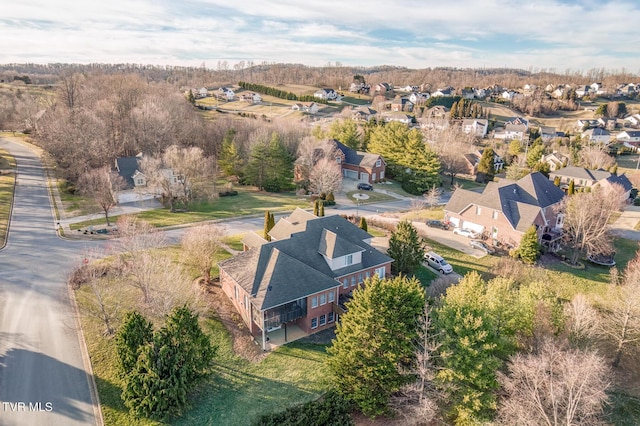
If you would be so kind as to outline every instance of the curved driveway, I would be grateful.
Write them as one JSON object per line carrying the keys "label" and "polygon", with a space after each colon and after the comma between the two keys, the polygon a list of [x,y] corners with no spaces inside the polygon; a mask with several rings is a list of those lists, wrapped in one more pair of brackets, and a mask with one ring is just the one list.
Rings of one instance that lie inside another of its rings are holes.
{"label": "curved driveway", "polygon": [[11,152],[16,158],[18,169],[15,199],[7,245],[0,253],[0,425],[93,425],[97,423],[95,412],[97,407],[92,398],[92,380],[86,369],[83,359],[78,331],[66,284],[66,276],[71,264],[81,255],[82,245],[60,239],[55,232],[51,207],[42,165],[37,155],[23,145],[0,139],[0,146]]}

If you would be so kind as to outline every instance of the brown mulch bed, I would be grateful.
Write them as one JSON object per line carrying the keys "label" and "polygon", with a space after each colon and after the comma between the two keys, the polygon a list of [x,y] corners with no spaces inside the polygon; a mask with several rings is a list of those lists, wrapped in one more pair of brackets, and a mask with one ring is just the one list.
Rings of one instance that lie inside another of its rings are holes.
{"label": "brown mulch bed", "polygon": [[206,297],[215,311],[218,318],[229,332],[232,339],[234,352],[239,356],[250,361],[257,362],[265,358],[269,352],[263,351],[252,336],[234,307],[220,287],[219,281],[216,279],[211,285],[207,286],[207,290]]}

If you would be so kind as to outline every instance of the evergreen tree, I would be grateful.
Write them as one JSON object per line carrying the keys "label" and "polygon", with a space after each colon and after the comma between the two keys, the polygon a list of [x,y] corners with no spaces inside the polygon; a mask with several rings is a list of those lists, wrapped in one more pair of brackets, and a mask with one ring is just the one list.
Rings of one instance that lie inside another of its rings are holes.
{"label": "evergreen tree", "polygon": [[517,251],[518,256],[523,262],[531,265],[535,263],[539,256],[540,252],[540,247],[538,241],[538,236],[536,228],[533,224],[525,233],[522,237]]}
{"label": "evergreen tree", "polygon": [[263,232],[263,236],[267,241],[271,241],[271,237],[268,234],[271,228],[269,227],[270,225],[271,215],[269,211],[265,209],[264,222]]}
{"label": "evergreen tree", "polygon": [[218,162],[220,168],[226,176],[241,176],[244,163],[244,161],[235,141],[235,130],[230,129],[225,136],[222,142],[222,145]]}
{"label": "evergreen tree", "polygon": [[337,140],[354,150],[361,150],[362,140],[356,121],[350,119],[346,119],[344,120],[338,120],[333,122],[328,132],[329,137]]}
{"label": "evergreen tree", "polygon": [[152,325],[147,319],[138,312],[133,311],[125,314],[123,321],[116,335],[116,345],[119,362],[120,375],[125,378],[134,368],[138,358],[140,348],[151,341],[153,336]]}
{"label": "evergreen tree", "polygon": [[359,226],[361,230],[368,231],[368,226],[365,218],[361,216]]}
{"label": "evergreen tree", "polygon": [[257,186],[259,190],[264,190],[267,177],[267,170],[269,166],[268,155],[268,149],[267,145],[261,142],[258,142],[251,151],[250,156],[245,171],[245,176],[247,183]]}
{"label": "evergreen tree", "polygon": [[557,176],[555,177],[553,182],[555,186],[559,187],[561,182],[560,178],[561,177]]}
{"label": "evergreen tree", "polygon": [[320,202],[319,207],[319,212],[318,216],[323,217],[325,216],[324,206],[324,202]]}
{"label": "evergreen tree", "polygon": [[494,177],[495,173],[494,152],[492,148],[485,148],[483,151],[477,167],[477,173],[484,178],[485,181],[492,181]]}
{"label": "evergreen tree", "polygon": [[391,279],[382,279],[375,275],[365,281],[365,285],[355,290],[347,310],[336,327],[336,339],[327,351],[330,356],[327,362],[332,381],[337,391],[347,399],[357,404],[361,411],[368,416],[375,416],[387,413],[390,396],[409,380],[400,370],[409,367],[414,359],[414,341],[417,337],[418,321],[424,309],[424,291],[417,279],[408,279],[402,276]]}
{"label": "evergreen tree", "polygon": [[202,332],[198,323],[198,316],[193,314],[187,307],[173,309],[164,327],[153,334],[153,339],[140,348],[134,367],[127,376],[122,396],[126,406],[136,415],[160,419],[181,413],[187,402],[187,395],[198,382],[208,374],[216,349],[211,345],[209,337]]}
{"label": "evergreen tree", "polygon": [[394,259],[392,266],[395,273],[412,273],[417,269],[424,259],[424,241],[419,236],[415,227],[407,219],[399,222],[389,241],[388,255]]}
{"label": "evergreen tree", "polygon": [[193,90],[188,90],[187,97],[188,102],[192,104],[193,105],[195,105],[195,97],[192,91]]}
{"label": "evergreen tree", "polygon": [[567,193],[569,195],[574,195],[576,192],[575,187],[575,183],[573,179],[569,182]]}
{"label": "evergreen tree", "polygon": [[534,144],[529,150],[527,155],[527,159],[526,159],[528,167],[534,168],[536,164],[540,161],[544,154],[545,150],[544,144]]}
{"label": "evergreen tree", "polygon": [[313,214],[315,216],[319,216],[319,208],[320,200],[318,199],[316,199],[314,203],[314,207]]}
{"label": "evergreen tree", "polygon": [[260,141],[254,145],[245,171],[246,181],[262,190],[273,192],[289,189],[292,185],[293,175],[293,159],[281,138],[278,134],[274,132],[269,142]]}

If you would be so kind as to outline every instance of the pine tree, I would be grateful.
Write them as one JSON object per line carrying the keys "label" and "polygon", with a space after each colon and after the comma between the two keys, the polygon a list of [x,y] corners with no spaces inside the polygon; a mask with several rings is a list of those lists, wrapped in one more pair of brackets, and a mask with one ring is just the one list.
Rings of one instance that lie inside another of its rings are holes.
{"label": "pine tree", "polygon": [[559,187],[561,182],[560,178],[561,177],[557,176],[555,177],[553,182],[555,186]]}
{"label": "pine tree", "polygon": [[314,206],[313,215],[315,216],[319,216],[319,205],[320,201],[318,198],[316,201],[315,199]]}
{"label": "pine tree", "polygon": [[574,195],[576,192],[575,187],[575,183],[573,179],[569,182],[567,193],[569,195]]}
{"label": "pine tree", "polygon": [[320,202],[319,209],[319,215],[320,217],[324,217],[325,215],[324,206],[324,202]]}
{"label": "pine tree", "polygon": [[536,228],[533,224],[525,233],[522,237],[517,251],[518,256],[523,262],[531,265],[535,263],[539,256],[540,252],[540,247],[538,241],[538,236]]}
{"label": "pine tree", "polygon": [[423,260],[424,256],[424,242],[419,236],[415,227],[407,219],[399,222],[389,241],[388,255],[394,259],[392,267],[395,273],[411,273],[416,270]]}
{"label": "pine tree", "polygon": [[133,311],[125,314],[123,321],[116,335],[116,345],[119,362],[120,375],[125,378],[134,368],[138,358],[140,348],[152,340],[152,324],[143,316],[139,312]]}
{"label": "pine tree", "polygon": [[374,416],[386,413],[390,396],[409,380],[400,370],[409,367],[414,359],[414,340],[417,336],[419,318],[423,312],[425,302],[423,289],[417,279],[408,279],[402,276],[391,279],[382,279],[375,275],[365,281],[365,285],[355,290],[347,311],[342,317],[336,328],[336,338],[331,346],[327,350],[330,356],[327,362],[332,382],[339,394],[356,404],[365,415]]}
{"label": "pine tree", "polygon": [[359,226],[361,230],[368,231],[368,226],[365,218],[361,216]]}
{"label": "pine tree", "polygon": [[223,139],[218,164],[223,173],[227,176],[241,176],[244,163],[241,153],[239,151],[234,138],[236,133],[234,129],[230,129]]}
{"label": "pine tree", "polygon": [[267,210],[265,210],[264,219],[263,232],[263,236],[267,241],[271,241],[271,238],[268,233],[270,230],[269,226],[270,224],[270,212]]}
{"label": "pine tree", "polygon": [[477,173],[484,178],[485,181],[492,181],[494,177],[495,173],[494,152],[492,148],[485,148],[482,153],[480,160],[477,167]]}

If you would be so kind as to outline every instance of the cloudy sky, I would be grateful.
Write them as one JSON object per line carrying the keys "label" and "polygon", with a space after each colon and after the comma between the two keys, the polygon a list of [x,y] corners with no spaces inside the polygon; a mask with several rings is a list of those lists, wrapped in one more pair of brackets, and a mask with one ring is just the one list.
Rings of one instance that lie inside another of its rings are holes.
{"label": "cloudy sky", "polygon": [[367,66],[386,64],[418,68],[442,66],[463,67],[485,67],[544,68],[558,71],[603,68],[640,72],[640,1],[634,0],[354,0],[8,0],[0,8],[0,62],[131,63],[217,67],[220,60],[232,66],[240,61],[300,63],[313,66],[339,62],[344,65]]}

